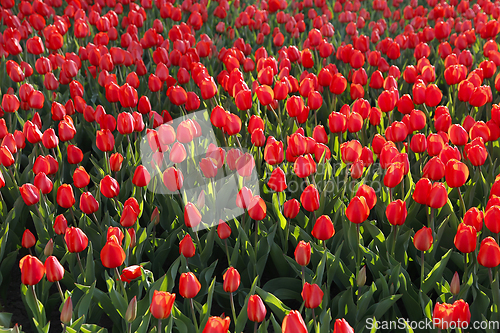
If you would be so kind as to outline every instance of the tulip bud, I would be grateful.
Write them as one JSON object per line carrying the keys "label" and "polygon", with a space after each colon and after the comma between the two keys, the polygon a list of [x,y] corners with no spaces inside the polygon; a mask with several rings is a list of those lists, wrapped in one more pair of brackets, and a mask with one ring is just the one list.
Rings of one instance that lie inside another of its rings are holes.
{"label": "tulip bud", "polygon": [[365,285],[366,281],[366,265],[360,269],[360,270],[358,275],[356,279],[358,287],[362,287]]}
{"label": "tulip bud", "polygon": [[131,239],[130,243],[129,248],[134,248],[136,245],[136,234],[135,229],[131,228],[130,228],[127,230],[129,234]]}
{"label": "tulip bud", "polygon": [[460,280],[459,276],[457,272],[455,272],[455,273],[450,284],[450,289],[451,293],[455,296],[460,292]]}
{"label": "tulip bud", "polygon": [[155,224],[156,225],[158,225],[159,221],[159,212],[158,207],[155,207],[151,216],[151,222]]}
{"label": "tulip bud", "polygon": [[137,313],[137,298],[135,295],[134,297],[130,302],[127,309],[125,316],[126,321],[130,323],[134,321],[136,317]]}
{"label": "tulip bud", "polygon": [[71,297],[68,297],[65,302],[63,308],[61,312],[60,318],[61,322],[65,324],[65,325],[69,325],[72,319],[73,311],[73,307]]}
{"label": "tulip bud", "polygon": [[54,244],[53,239],[50,239],[47,243],[44,249],[44,255],[48,257],[52,255],[53,251]]}

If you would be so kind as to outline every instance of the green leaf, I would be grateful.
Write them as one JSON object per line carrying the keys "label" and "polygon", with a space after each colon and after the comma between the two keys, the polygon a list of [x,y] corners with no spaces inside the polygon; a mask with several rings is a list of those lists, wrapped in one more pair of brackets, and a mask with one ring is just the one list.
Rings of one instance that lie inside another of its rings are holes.
{"label": "green leaf", "polygon": [[281,321],[290,311],[290,309],[275,296],[273,294],[269,293],[258,287],[256,287],[256,291],[262,299],[278,317]]}
{"label": "green leaf", "polygon": [[441,259],[438,263],[436,263],[432,270],[429,272],[423,283],[422,288],[423,293],[426,294],[430,291],[439,280],[443,278],[443,273],[448,261],[449,260],[452,249],[450,249]]}

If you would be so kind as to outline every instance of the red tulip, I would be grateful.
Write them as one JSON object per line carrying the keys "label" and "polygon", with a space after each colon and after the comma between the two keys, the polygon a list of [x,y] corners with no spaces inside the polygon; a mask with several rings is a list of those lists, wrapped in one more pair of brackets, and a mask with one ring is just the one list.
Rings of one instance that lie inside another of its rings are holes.
{"label": "red tulip", "polygon": [[47,278],[48,282],[54,282],[62,280],[64,276],[65,271],[63,267],[55,256],[49,256],[45,261],[44,265]]}
{"label": "red tulip", "polygon": [[148,171],[143,165],[139,165],[136,169],[133,177],[132,182],[135,186],[142,187],[146,186],[150,183],[151,177]]}
{"label": "red tulip", "polygon": [[182,273],[179,280],[179,292],[182,297],[190,299],[195,297],[201,289],[201,285],[197,278],[196,277],[192,272],[187,272],[189,273]]}
{"label": "red tulip", "polygon": [[361,196],[362,197],[355,196],[350,202],[346,210],[346,215],[349,220],[350,221],[358,224],[364,222],[368,217],[370,213],[370,210],[366,201],[365,197]]}
{"label": "red tulip", "polygon": [[169,167],[163,174],[163,181],[168,190],[172,192],[176,192],[182,188],[184,179],[182,172],[174,167]]}
{"label": "red tulip", "polygon": [[250,201],[247,206],[248,213],[250,217],[254,220],[258,221],[262,220],[266,217],[267,213],[267,208],[266,204],[263,199],[259,196],[254,196]]}
{"label": "red tulip", "polygon": [[71,208],[74,204],[76,200],[75,200],[72,187],[68,184],[63,184],[58,188],[57,195],[57,201],[58,205],[64,208]]}
{"label": "red tulip", "polygon": [[310,284],[306,282],[303,287],[302,293],[301,294],[303,299],[305,303],[305,307],[308,308],[313,309],[318,307],[322,302],[323,296],[324,294],[320,287],[316,284]]}
{"label": "red tulip", "polygon": [[189,234],[186,234],[179,244],[179,253],[183,255],[184,257],[189,258],[193,257],[195,254],[195,247],[191,237]]}
{"label": "red tulip", "polygon": [[34,235],[33,235],[29,229],[26,229],[23,234],[22,237],[22,244],[21,242],[22,247],[26,248],[30,248],[32,247],[36,244],[36,240]]}
{"label": "red tulip", "polygon": [[87,248],[88,243],[88,239],[84,232],[80,228],[71,227],[67,229],[64,236],[67,247],[69,252],[73,253],[77,253],[81,252]]}
{"label": "red tulip", "polygon": [[31,255],[27,255],[21,259],[19,263],[19,267],[21,271],[21,282],[26,285],[35,285],[39,283],[43,277],[45,273],[45,268],[43,264],[39,259]]}
{"label": "red tulip", "polygon": [[308,331],[304,321],[300,313],[296,310],[292,310],[289,314],[287,314],[283,320],[282,327],[282,333],[307,333]]}
{"label": "red tulip", "polygon": [[329,216],[325,215],[321,215],[316,221],[313,228],[312,233],[313,237],[320,240],[327,240],[331,238],[335,233],[334,227],[332,222]]}
{"label": "red tulip", "polygon": [[27,183],[19,187],[20,193],[22,198],[26,205],[30,206],[35,204],[38,203],[39,199],[39,189],[35,186],[31,184]]}
{"label": "red tulip", "polygon": [[223,288],[225,292],[229,292],[232,293],[236,291],[239,287],[240,283],[240,275],[238,271],[233,267],[229,267],[227,271],[224,273],[223,278]]}
{"label": "red tulip", "polygon": [[445,174],[447,185],[453,188],[463,186],[467,180],[469,176],[469,170],[467,166],[463,163],[455,159],[452,159],[447,162]]}
{"label": "red tulip", "polygon": [[83,166],[79,166],[81,167],[76,168],[73,174],[73,182],[76,188],[83,188],[87,186],[90,182],[90,177]]}
{"label": "red tulip", "polygon": [[149,309],[154,318],[161,320],[169,317],[174,304],[176,295],[168,292],[161,291],[155,290],[153,296],[150,307]]}
{"label": "red tulip", "polygon": [[67,229],[67,221],[63,214],[59,215],[58,215],[55,220],[53,226],[54,232],[59,235],[64,235]]}
{"label": "red tulip", "polygon": [[368,206],[370,210],[374,207],[377,201],[377,197],[374,189],[371,187],[365,184],[364,184],[360,186],[356,192],[355,196],[358,197],[364,197]]}
{"label": "red tulip", "polygon": [[392,202],[387,206],[386,211],[386,216],[390,224],[395,226],[398,225],[403,225],[406,219],[407,215],[406,202],[403,201],[398,199],[398,200]]}
{"label": "red tulip", "polygon": [[138,278],[142,276],[142,267],[138,265],[133,265],[123,269],[121,274],[120,277],[123,282],[129,283]]}
{"label": "red tulip", "polygon": [[117,172],[121,170],[123,159],[124,161],[124,157],[119,153],[114,153],[113,155],[112,153],[109,159],[110,168],[112,172]]}
{"label": "red tulip", "polygon": [[421,251],[425,251],[429,250],[432,245],[433,241],[432,231],[431,229],[424,226],[419,230],[415,233],[413,240],[414,245],[416,249]]}
{"label": "red tulip", "polygon": [[291,219],[295,218],[298,214],[300,210],[300,205],[299,201],[293,198],[293,199],[288,200],[284,203],[283,210],[283,214],[286,218]]}
{"label": "red tulip", "polygon": [[269,179],[267,184],[269,188],[276,192],[280,192],[284,191],[287,187],[285,174],[282,169],[279,167],[275,169],[274,169]]}
{"label": "red tulip", "polygon": [[231,227],[226,223],[221,220],[218,221],[220,222],[217,228],[217,232],[220,239],[226,239],[230,237],[231,233]]}
{"label": "red tulip", "polygon": [[185,223],[188,228],[195,228],[201,223],[202,217],[200,213],[196,207],[193,203],[189,202],[190,203],[187,203],[184,209],[184,219]]}
{"label": "red tulip", "polygon": [[448,199],[448,195],[445,186],[441,183],[435,182],[437,183],[432,184],[432,186],[430,190],[427,195],[428,196],[428,200],[427,205],[432,208],[439,208],[443,207],[446,203]]}
{"label": "red tulip", "polygon": [[302,193],[300,199],[302,206],[306,210],[310,212],[317,210],[319,207],[319,193],[315,186],[313,184],[309,184],[306,188]]}
{"label": "red tulip", "polygon": [[265,306],[261,298],[257,295],[251,295],[249,298],[247,308],[247,312],[248,318],[250,321],[257,322],[255,323],[264,321],[267,311]]}
{"label": "red tulip", "polygon": [[460,252],[464,253],[468,253],[473,252],[476,248],[476,243],[477,233],[475,228],[464,223],[460,223],[458,227],[457,232],[454,239],[454,243],[456,247]]}
{"label": "red tulip", "polygon": [[101,180],[100,185],[100,190],[102,195],[108,198],[113,198],[119,195],[120,187],[118,183],[115,179],[108,175]]}
{"label": "red tulip", "polygon": [[104,267],[110,268],[112,269],[121,266],[126,258],[126,255],[117,238],[113,235],[106,243],[102,249],[100,253],[100,258],[102,263]]}
{"label": "red tulip", "polygon": [[354,330],[345,319],[341,318],[343,319],[336,319],[336,320],[334,324],[334,328],[333,333],[354,333]]}
{"label": "red tulip", "polygon": [[230,318],[228,317],[223,318],[213,316],[215,317],[209,317],[204,329],[202,333],[225,333],[229,330],[230,322]]}
{"label": "red tulip", "polygon": [[475,228],[477,232],[481,231],[483,226],[483,222],[484,216],[483,212],[481,211],[476,207],[471,207],[464,215],[464,217],[463,222],[467,225],[469,225]]}

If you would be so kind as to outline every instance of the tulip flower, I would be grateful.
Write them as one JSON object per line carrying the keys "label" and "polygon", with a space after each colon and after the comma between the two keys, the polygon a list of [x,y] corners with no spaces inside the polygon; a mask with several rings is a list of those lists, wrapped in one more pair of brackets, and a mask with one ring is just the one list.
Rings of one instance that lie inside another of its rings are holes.
{"label": "tulip flower", "polygon": [[407,215],[406,202],[403,201],[398,199],[398,200],[392,202],[387,206],[386,211],[386,216],[390,224],[394,226],[401,225],[405,222]]}
{"label": "tulip flower", "polygon": [[336,319],[336,320],[334,324],[334,328],[333,333],[354,333],[354,330],[345,319],[341,318],[343,319]]}
{"label": "tulip flower", "polygon": [[189,273],[182,273],[179,280],[179,292],[182,297],[190,299],[195,297],[201,289],[201,285],[197,278],[196,277],[192,272],[187,272]]}
{"label": "tulip flower", "polygon": [[30,285],[32,286],[38,284],[41,280],[45,274],[45,268],[43,264],[39,259],[31,255],[27,255],[21,259],[19,263],[19,267],[21,271],[21,282],[26,285]]}
{"label": "tulip flower", "polygon": [[22,247],[26,248],[30,248],[34,246],[36,244],[36,240],[35,237],[32,232],[28,229],[26,229],[23,234],[22,237]]}
{"label": "tulip flower", "polygon": [[319,240],[327,240],[331,238],[335,233],[334,227],[332,222],[329,216],[325,215],[321,215],[316,221],[313,228],[312,233],[313,237],[314,237]]}
{"label": "tulip flower", "polygon": [[359,224],[365,221],[368,217],[370,213],[370,210],[366,201],[365,197],[361,196],[362,197],[355,196],[350,202],[346,210],[346,216],[350,221],[354,223]]}
{"label": "tulip flower", "polygon": [[500,263],[500,248],[496,241],[491,237],[486,237],[481,243],[477,259],[478,259],[479,264],[485,267],[490,268],[497,267]]}
{"label": "tulip flower", "polygon": [[415,233],[413,240],[414,245],[416,249],[424,252],[430,249],[431,246],[433,242],[432,230],[429,228],[424,226],[424,227]]}
{"label": "tulip flower", "polygon": [[303,289],[301,294],[303,299],[305,303],[305,307],[311,309],[317,308],[322,302],[323,296],[324,294],[320,287],[316,284],[310,284],[306,282],[303,287]]}
{"label": "tulip flower", "polygon": [[476,249],[476,243],[477,233],[475,228],[464,223],[460,223],[457,230],[454,240],[455,247],[461,252],[466,254],[472,252]]}
{"label": "tulip flower", "polygon": [[256,323],[261,322],[264,320],[267,312],[266,308],[261,298],[257,295],[251,295],[249,298],[247,306],[247,311],[248,319]]}
{"label": "tulip flower", "polygon": [[189,258],[193,257],[195,254],[195,247],[191,237],[189,234],[186,234],[179,244],[179,253],[183,255],[184,257]]}
{"label": "tulip flower", "polygon": [[176,294],[172,294],[168,292],[161,291],[155,290],[153,296],[150,307],[149,309],[151,313],[156,319],[161,320],[165,319],[169,317],[175,301]]}
{"label": "tulip flower", "polygon": [[230,323],[230,319],[229,317],[225,317],[224,319],[220,317],[209,317],[204,329],[202,333],[226,333],[229,329]]}
{"label": "tulip flower", "polygon": [[108,198],[113,198],[119,195],[120,187],[117,181],[109,175],[106,175],[100,182],[100,190],[102,195]]}
{"label": "tulip flower", "polygon": [[139,165],[136,169],[133,177],[132,182],[135,186],[142,187],[146,186],[150,183],[151,177],[148,171],[143,165]]}
{"label": "tulip flower", "polygon": [[477,207],[472,207],[465,213],[463,221],[466,225],[469,225],[475,228],[477,232],[481,231],[483,226],[483,222],[484,216],[483,212],[478,209]]}
{"label": "tulip flower", "polygon": [[75,227],[71,227],[67,229],[64,236],[67,247],[69,252],[73,253],[77,253],[81,252],[87,248],[88,243],[88,239],[84,232],[80,229]]}
{"label": "tulip flower", "polygon": [[72,207],[76,201],[74,197],[73,190],[70,184],[63,184],[58,188],[57,195],[57,201],[58,205],[62,207],[67,209]]}
{"label": "tulip flower", "polygon": [[311,184],[306,187],[306,188],[302,193],[300,199],[300,201],[305,210],[311,212],[316,211],[319,207],[319,193],[315,186]]}
{"label": "tulip flower", "polygon": [[284,172],[279,166],[278,168],[274,169],[267,183],[268,187],[274,191],[276,192],[280,192],[284,191],[287,187],[286,181],[286,177]]}
{"label": "tulip flower", "polygon": [[121,266],[126,258],[125,252],[123,250],[117,238],[113,235],[106,243],[102,249],[100,255],[101,261],[104,267],[110,268],[112,269]]}
{"label": "tulip flower", "polygon": [[61,311],[60,319],[63,324],[67,326],[68,325],[70,324],[72,319],[73,313],[73,308],[72,301],[71,297],[68,297],[64,303],[63,307]]}
{"label": "tulip flower", "polygon": [[282,325],[282,333],[307,333],[308,331],[304,321],[301,315],[297,310],[294,310],[287,314],[283,320]]}
{"label": "tulip flower", "polygon": [[63,277],[65,272],[64,267],[63,267],[55,256],[49,256],[45,261],[44,265],[47,278],[48,282],[55,282],[60,281]]}
{"label": "tulip flower", "polygon": [[39,199],[39,189],[35,186],[31,184],[27,183],[19,187],[20,193],[22,198],[26,205],[30,206],[38,203]]}

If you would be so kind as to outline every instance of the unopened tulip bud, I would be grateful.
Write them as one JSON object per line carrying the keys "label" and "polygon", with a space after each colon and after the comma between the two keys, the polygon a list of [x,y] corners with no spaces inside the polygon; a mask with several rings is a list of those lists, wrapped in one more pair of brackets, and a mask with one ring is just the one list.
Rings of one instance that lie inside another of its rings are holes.
{"label": "unopened tulip bud", "polygon": [[48,257],[52,255],[53,251],[54,243],[52,239],[50,239],[47,243],[44,249],[44,255]]}
{"label": "unopened tulip bud", "polygon": [[455,273],[450,284],[450,289],[451,293],[455,296],[456,295],[460,292],[460,280],[459,276],[457,272],[455,272]]}
{"label": "unopened tulip bud", "polygon": [[199,195],[197,201],[196,205],[198,209],[202,209],[205,205],[205,192],[202,190]]}
{"label": "unopened tulip bud", "polygon": [[366,266],[363,266],[360,270],[356,280],[357,282],[358,287],[361,287],[365,285],[366,281]]}
{"label": "unopened tulip bud", "polygon": [[134,297],[130,302],[127,309],[125,316],[126,321],[130,323],[134,321],[136,317],[137,313],[137,298],[135,295]]}
{"label": "unopened tulip bud", "polygon": [[151,222],[155,224],[156,225],[158,225],[159,221],[159,211],[157,207],[155,207],[151,216]]}
{"label": "unopened tulip bud", "polygon": [[60,319],[62,323],[66,324],[64,325],[69,325],[72,319],[73,309],[73,307],[71,297],[68,297],[65,302],[62,310],[61,313]]}
{"label": "unopened tulip bud", "polygon": [[132,248],[134,248],[136,245],[136,234],[135,229],[131,228],[129,228],[128,231],[129,234],[131,239],[129,247]]}

